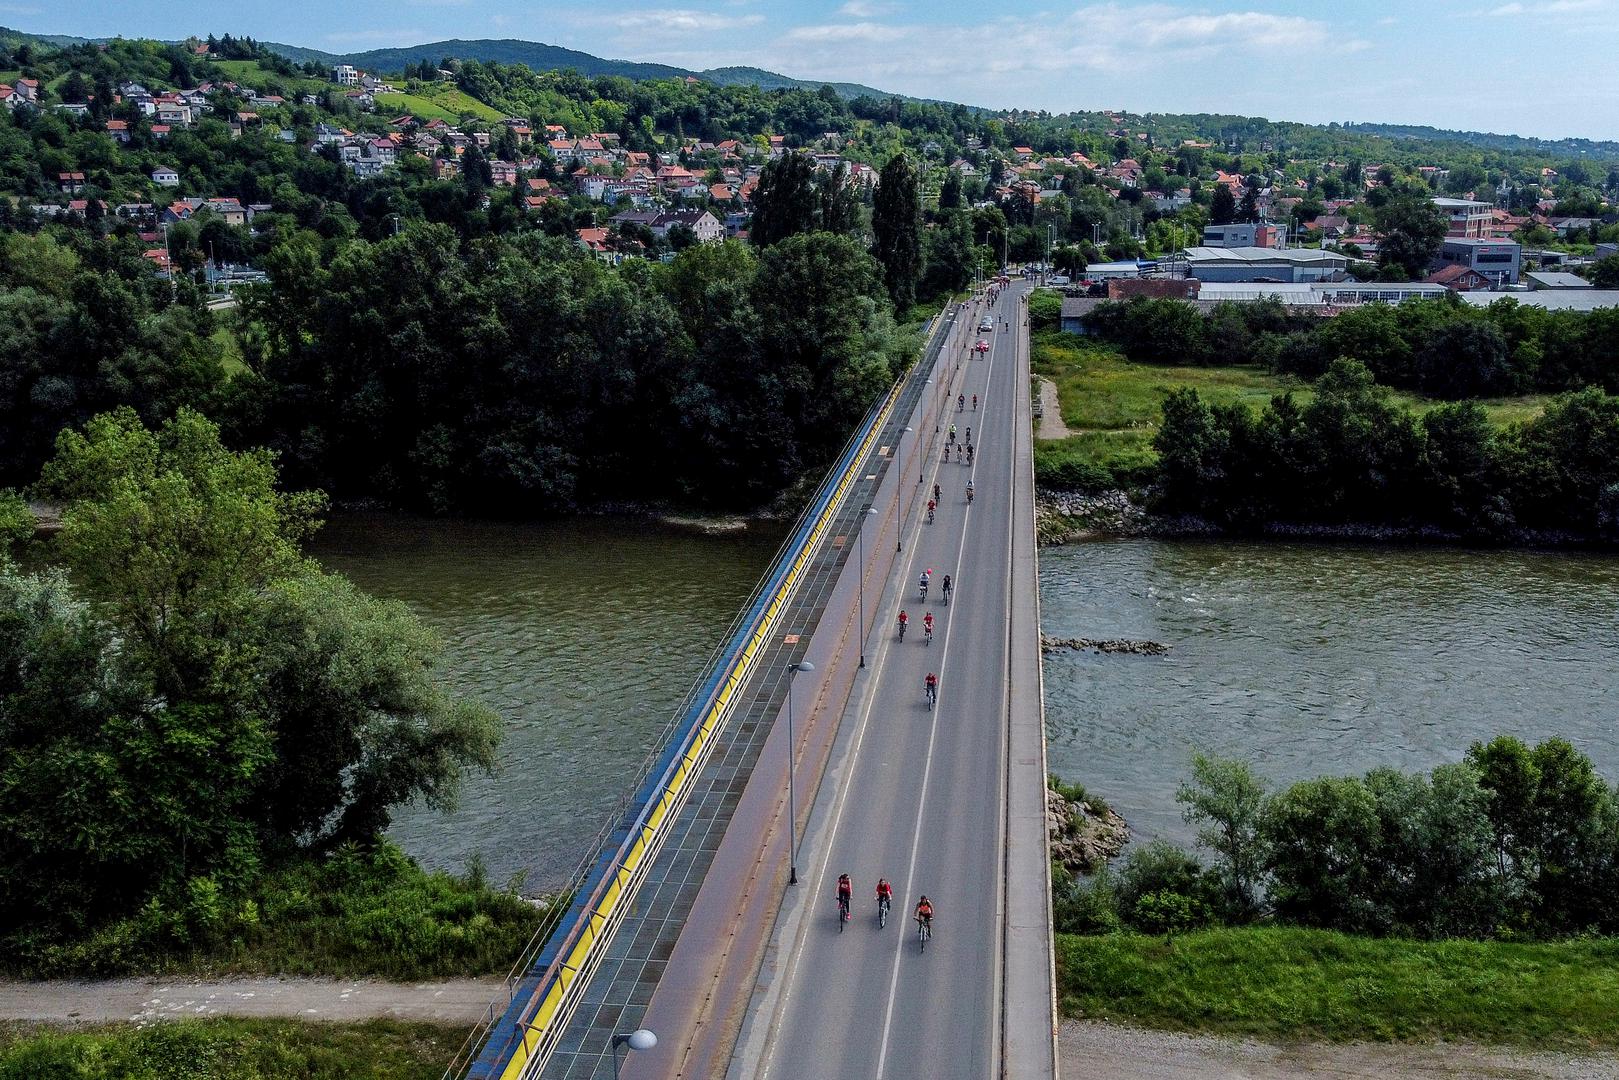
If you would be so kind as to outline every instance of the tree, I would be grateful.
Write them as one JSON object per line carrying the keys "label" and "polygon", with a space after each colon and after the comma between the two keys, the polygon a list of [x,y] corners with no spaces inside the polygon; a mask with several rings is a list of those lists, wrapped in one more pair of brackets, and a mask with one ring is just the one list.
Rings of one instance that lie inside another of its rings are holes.
{"label": "tree", "polygon": [[1258,823],[1272,882],[1271,898],[1278,913],[1291,920],[1308,925],[1355,931],[1374,929],[1377,921],[1367,884],[1380,827],[1375,803],[1365,784],[1358,778],[1324,777],[1295,784],[1266,801]]}
{"label": "tree", "polygon": [[1258,204],[1259,189],[1257,185],[1249,185],[1245,189],[1237,214],[1237,220],[1246,223],[1258,223],[1260,219]]}
{"label": "tree", "polygon": [[962,206],[963,197],[961,176],[958,170],[952,168],[947,170],[941,186],[938,204],[939,211],[958,209]]}
{"label": "tree", "polygon": [[1619,289],[1619,255],[1609,255],[1592,263],[1589,270],[1590,280],[1595,287],[1601,289]]}
{"label": "tree", "polygon": [[1379,265],[1385,272],[1394,271],[1409,279],[1425,275],[1447,232],[1447,224],[1443,215],[1425,193],[1413,190],[1403,190],[1390,197],[1374,214],[1375,227],[1380,236]]}
{"label": "tree", "polygon": [[794,150],[767,164],[761,172],[759,185],[754,198],[754,210],[748,239],[758,247],[766,248],[790,236],[814,230],[818,224],[821,205],[821,193],[817,182],[813,157]]}
{"label": "tree", "polygon": [[26,576],[0,564],[0,931],[10,948],[37,949],[142,909],[144,922],[179,932],[217,916],[219,899],[240,896],[264,868],[304,847],[346,841],[374,843],[388,823],[389,808],[414,797],[447,806],[466,765],[491,766],[498,724],[490,710],[452,698],[436,681],[437,639],[401,605],[373,600],[303,561],[298,548],[323,500],[312,494],[281,494],[269,453],[224,450],[214,425],[186,410],[154,432],[125,409],[63,434],[40,491],[65,504],[57,548],[66,568]]}
{"label": "tree", "polygon": [[894,156],[882,169],[875,194],[872,223],[875,236],[874,254],[883,267],[885,280],[896,311],[903,317],[915,303],[917,285],[921,272],[921,234],[920,180],[914,163],[907,154],[901,153]]}
{"label": "tree", "polygon": [[1235,918],[1248,918],[1257,911],[1257,885],[1262,859],[1259,837],[1260,813],[1264,802],[1266,785],[1246,761],[1213,758],[1198,752],[1192,759],[1192,779],[1178,788],[1175,800],[1182,805],[1185,822],[1199,826],[1198,843],[1216,853],[1221,861],[1229,907]]}
{"label": "tree", "polygon": [[1210,224],[1220,225],[1233,223],[1237,218],[1237,203],[1228,186],[1224,184],[1220,184],[1215,187],[1210,208]]}

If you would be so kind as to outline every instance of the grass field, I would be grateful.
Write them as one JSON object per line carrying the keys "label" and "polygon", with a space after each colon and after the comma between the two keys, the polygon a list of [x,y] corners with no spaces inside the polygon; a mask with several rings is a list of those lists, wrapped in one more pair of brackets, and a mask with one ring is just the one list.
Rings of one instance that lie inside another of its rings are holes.
{"label": "grass field", "polygon": [[[1056,383],[1064,422],[1074,433],[1070,438],[1036,443],[1036,459],[1043,481],[1074,482],[1078,469],[1089,475],[1091,484],[1127,485],[1155,460],[1150,444],[1161,418],[1161,404],[1172,390],[1186,385],[1195,388],[1205,401],[1216,404],[1240,402],[1258,410],[1277,394],[1291,392],[1302,405],[1314,396],[1309,382],[1254,366],[1204,367],[1135,364],[1110,348],[1073,335],[1047,333],[1034,338],[1032,354],[1033,371]],[[1499,427],[1538,415],[1547,398],[1532,396],[1482,401],[1492,423]],[[1438,403],[1415,394],[1391,392],[1393,402],[1421,413]]]}
{"label": "grass field", "polygon": [[155,1024],[151,1026],[117,1025],[69,1031],[0,1025],[0,1080],[247,1080],[336,1080],[355,1077],[370,1080],[438,1080],[466,1034],[465,1027],[389,1021],[337,1024],[312,1021],[216,1018]]}
{"label": "grass field", "polygon": [[376,95],[377,106],[380,113],[391,115],[407,112],[424,120],[443,119],[449,122],[459,121],[463,113],[469,113],[480,120],[499,121],[504,114],[466,94],[458,88],[446,84],[425,89],[419,94],[400,93]]}
{"label": "grass field", "polygon": [[1064,1015],[1127,1022],[1155,1028],[1257,1037],[1265,1040],[1402,1041],[1458,1039],[1535,1048],[1610,1048],[1619,1046],[1619,939],[1585,940],[1555,943],[1429,942],[1368,938],[1302,929],[1252,928],[1203,931],[1180,936],[1167,946],[1162,938],[1128,934],[1093,937],[1057,935],[1059,997]]}
{"label": "grass field", "polygon": [[256,60],[210,60],[210,68],[218,73],[219,78],[242,83],[256,89],[268,83],[284,86],[298,93],[319,93],[332,87],[321,79],[305,77],[289,77],[263,68]]}

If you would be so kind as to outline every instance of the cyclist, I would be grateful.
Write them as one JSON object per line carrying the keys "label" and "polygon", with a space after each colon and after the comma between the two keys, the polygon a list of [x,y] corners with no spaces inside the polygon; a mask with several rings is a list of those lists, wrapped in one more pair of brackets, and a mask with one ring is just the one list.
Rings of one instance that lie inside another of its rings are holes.
{"label": "cyclist", "polygon": [[923,621],[925,636],[930,644],[933,632],[934,624],[934,619],[931,612],[927,612],[924,617]]}
{"label": "cyclist", "polygon": [[928,572],[924,570],[919,579],[919,592],[921,599],[925,600],[928,589],[930,576]]}
{"label": "cyclist", "polygon": [[844,873],[839,876],[837,887],[837,899],[841,918],[845,921],[850,920],[850,906],[852,898],[852,883],[848,874]]}
{"label": "cyclist", "polygon": [[974,394],[972,397],[972,406],[974,411],[976,411],[978,407],[978,395]]}
{"label": "cyclist", "polygon": [[934,522],[936,507],[936,503],[932,500],[930,500],[927,505],[927,510],[928,520],[930,524]]}
{"label": "cyclist", "polygon": [[925,693],[929,703],[930,709],[935,702],[936,704],[937,696],[938,680],[936,675],[930,671],[925,678]]}
{"label": "cyclist", "polygon": [[914,916],[931,937],[931,920],[933,916],[933,910],[930,900],[923,894],[915,907]]}
{"label": "cyclist", "polygon": [[875,896],[880,912],[885,913],[891,909],[892,889],[886,878],[880,878],[877,884]]}
{"label": "cyclist", "polygon": [[975,490],[973,483],[970,479],[966,486],[965,492],[967,501],[969,505],[973,502]]}
{"label": "cyclist", "polygon": [[961,412],[965,410],[965,396],[958,394],[958,412]]}
{"label": "cyclist", "polygon": [[966,455],[967,463],[969,466],[973,464],[975,449],[973,444],[968,444],[966,448]]}
{"label": "cyclist", "polygon": [[972,432],[970,427],[967,427],[965,431],[965,436],[962,442],[970,444],[972,441]]}
{"label": "cyclist", "polygon": [[948,604],[951,596],[953,587],[951,575],[945,574],[942,583],[942,592],[945,604]]}
{"label": "cyclist", "polygon": [[956,424],[952,424],[949,429],[948,436],[948,440],[950,444],[954,444],[956,440],[957,434]]}
{"label": "cyclist", "polygon": [[963,448],[961,444],[957,444],[955,448],[956,458],[957,463],[961,463],[962,459]]}
{"label": "cyclist", "polygon": [[939,484],[935,483],[933,487],[933,501],[936,503],[942,502],[942,492]]}
{"label": "cyclist", "polygon": [[898,616],[898,625],[899,641],[903,641],[909,618],[907,612],[903,609],[901,609]]}

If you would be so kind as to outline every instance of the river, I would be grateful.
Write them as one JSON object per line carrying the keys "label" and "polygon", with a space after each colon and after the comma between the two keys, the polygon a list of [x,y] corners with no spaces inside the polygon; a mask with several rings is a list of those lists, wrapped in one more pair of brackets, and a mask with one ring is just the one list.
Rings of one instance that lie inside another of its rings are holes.
{"label": "river", "polygon": [[[1274,782],[1388,766],[1423,768],[1458,758],[1470,742],[1509,731],[1531,740],[1559,733],[1574,741],[1610,780],[1618,777],[1619,558],[1595,555],[1378,546],[1123,540],[1042,549],[1042,617],[1046,633],[1063,637],[1152,639],[1172,646],[1162,657],[1061,652],[1047,655],[1044,672],[1051,769],[1109,800],[1141,836],[1191,842],[1173,798],[1194,749],[1248,758]],[[458,810],[446,815],[415,805],[398,812],[391,835],[428,866],[460,869],[476,853],[497,882],[523,872],[529,890],[554,886],[581,857],[768,562],[779,536],[699,537],[617,519],[578,519],[537,525],[437,521],[382,514],[339,515],[317,537],[311,554],[374,594],[401,599],[443,634],[450,685],[493,706],[506,726],[498,776],[469,778]]]}
{"label": "river", "polygon": [[310,544],[310,554],[375,595],[402,600],[443,635],[446,647],[445,677],[456,692],[476,697],[498,711],[505,730],[496,777],[469,776],[457,810],[447,814],[412,805],[397,812],[391,836],[428,867],[461,870],[477,854],[497,883],[522,873],[529,891],[555,887],[581,857],[624,792],[628,777],[645,756],[774,554],[780,536],[702,537],[666,531],[629,519],[577,519],[541,524],[442,521],[370,513],[336,515]]}
{"label": "river", "polygon": [[1610,782],[1619,778],[1619,744],[1614,740],[1619,703],[1619,557],[1589,554],[1403,547],[1121,539],[1041,550],[1042,618],[1046,634],[1063,637],[1151,639],[1172,646],[1164,657],[1062,652],[1047,655],[1044,670],[1050,769],[1107,799],[1130,823],[1138,839],[1159,835],[1187,845],[1193,840],[1173,798],[1194,749],[1248,759],[1269,779],[1282,783],[1324,774],[1357,774],[1381,765],[1415,770],[1458,759],[1471,742],[1510,732],[1532,742],[1556,734],[1570,739]]}

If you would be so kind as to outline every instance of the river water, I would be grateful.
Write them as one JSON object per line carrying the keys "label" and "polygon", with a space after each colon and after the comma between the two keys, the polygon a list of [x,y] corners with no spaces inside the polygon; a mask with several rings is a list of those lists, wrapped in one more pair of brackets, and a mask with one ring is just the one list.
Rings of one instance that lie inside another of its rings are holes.
{"label": "river water", "polygon": [[498,883],[522,872],[529,890],[542,890],[563,881],[624,793],[633,771],[658,742],[657,737],[772,558],[780,536],[694,537],[623,519],[576,519],[540,525],[426,520],[387,514],[336,515],[310,544],[310,554],[373,594],[402,600],[442,634],[446,645],[446,677],[456,692],[478,698],[500,713],[505,731],[498,776],[468,778],[457,810],[444,814],[414,805],[397,812],[391,835],[428,867],[461,870],[475,853]]}
{"label": "river water", "polygon": [[1283,783],[1324,774],[1356,774],[1381,765],[1417,770],[1460,758],[1470,743],[1508,732],[1530,741],[1561,734],[1590,756],[1609,782],[1619,777],[1619,557],[1582,554],[1306,544],[1133,540],[1088,543],[1042,550],[1042,620],[1048,636],[1149,639],[1172,646],[1164,657],[1063,652],[1047,654],[1044,671],[1050,768],[1107,799],[1129,821],[1138,839],[1160,835],[1185,844],[1192,839],[1173,798],[1194,750],[1249,759],[1267,778]]}
{"label": "river water", "polygon": [[[1044,672],[1051,769],[1108,799],[1141,836],[1191,842],[1173,798],[1194,749],[1247,758],[1275,782],[1364,771],[1381,764],[1420,769],[1460,757],[1470,742],[1509,732],[1530,740],[1561,733],[1575,742],[1610,780],[1619,777],[1619,557],[1576,554],[1309,544],[1128,540],[1045,548],[1041,554],[1042,621],[1050,636],[1155,640],[1172,646],[1162,657],[1062,652],[1047,655]],[[469,778],[458,810],[448,814],[410,806],[397,813],[392,835],[428,866],[459,869],[476,853],[499,882],[521,871],[530,890],[556,885],[584,853],[775,551],[780,536],[698,537],[617,519],[582,519],[540,524],[453,522],[367,514],[337,516],[316,538],[311,554],[374,594],[401,599],[443,634],[450,685],[493,706],[506,728],[498,776]]]}

